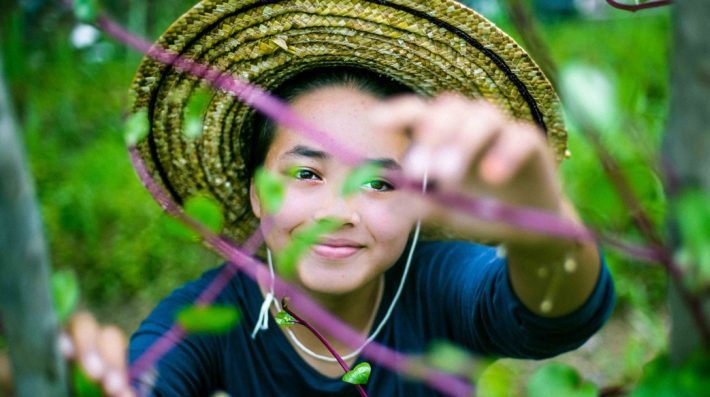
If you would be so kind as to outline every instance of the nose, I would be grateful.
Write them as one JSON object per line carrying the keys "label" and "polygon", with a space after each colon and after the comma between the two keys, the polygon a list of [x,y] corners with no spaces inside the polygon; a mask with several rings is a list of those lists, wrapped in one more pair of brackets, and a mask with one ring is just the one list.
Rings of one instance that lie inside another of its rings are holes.
{"label": "nose", "polygon": [[339,225],[355,227],[360,223],[361,219],[359,212],[355,207],[352,198],[346,198],[341,193],[329,195],[331,196],[324,199],[313,214],[314,221],[318,222],[328,218],[338,222]]}

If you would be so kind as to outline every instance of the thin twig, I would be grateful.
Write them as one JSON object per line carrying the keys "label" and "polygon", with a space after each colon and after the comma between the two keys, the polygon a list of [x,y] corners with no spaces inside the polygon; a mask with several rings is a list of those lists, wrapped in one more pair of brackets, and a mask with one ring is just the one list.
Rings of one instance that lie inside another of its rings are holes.
{"label": "thin twig", "polygon": [[617,2],[614,0],[605,0],[609,5],[615,8],[627,11],[634,12],[645,9],[655,8],[670,5],[674,2],[671,0],[661,0],[650,2],[635,4],[625,4]]}
{"label": "thin twig", "polygon": [[[305,320],[300,317],[290,310],[285,303],[282,304],[283,310],[289,314],[297,320],[298,324],[302,325],[307,328],[310,332],[314,334],[329,351],[341,366],[346,373],[350,372],[350,368],[347,364],[332,346],[325,338],[322,334]],[[357,388],[360,393],[363,397],[368,397],[363,387],[358,384],[354,384]]]}

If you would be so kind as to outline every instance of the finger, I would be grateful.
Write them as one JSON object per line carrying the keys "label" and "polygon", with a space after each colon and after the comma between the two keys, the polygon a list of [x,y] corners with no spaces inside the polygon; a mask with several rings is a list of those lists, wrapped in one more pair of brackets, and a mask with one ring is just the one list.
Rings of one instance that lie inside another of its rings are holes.
{"label": "finger", "polygon": [[100,331],[98,345],[98,349],[106,365],[106,371],[102,383],[104,389],[109,396],[117,395],[129,386],[126,370],[126,349],[127,345],[125,336],[121,330],[114,326],[108,326]]}
{"label": "finger", "polygon": [[97,348],[99,329],[98,325],[94,317],[87,313],[78,313],[71,318],[69,326],[69,333],[74,343],[76,351],[76,356],[89,377],[98,380],[102,377],[104,370],[104,364],[98,352]]}
{"label": "finger", "polygon": [[474,163],[480,159],[482,153],[491,143],[509,122],[497,107],[485,101],[478,101],[471,104],[466,111],[466,117],[462,119],[457,129],[457,134],[453,137],[434,154],[429,173],[438,180],[443,186],[452,185],[458,185],[468,173]]}
{"label": "finger", "polygon": [[505,131],[503,131],[482,158],[479,167],[479,175],[486,182],[493,185],[501,185],[506,183],[513,178],[528,161],[535,156],[539,155],[543,152],[545,147],[544,141],[535,127],[527,124],[519,123],[510,125]]}
{"label": "finger", "polygon": [[422,97],[415,95],[402,95],[384,101],[373,107],[369,114],[370,119],[375,128],[388,131],[395,130],[399,130],[408,127],[418,119],[425,113],[426,103]]}
{"label": "finger", "polygon": [[426,108],[424,113],[412,124],[412,143],[405,158],[404,165],[405,174],[411,179],[422,179],[427,171],[432,179],[438,179],[440,172],[437,162],[437,154],[443,146],[455,141],[467,112],[470,108],[470,101],[459,95],[443,94],[430,103]]}

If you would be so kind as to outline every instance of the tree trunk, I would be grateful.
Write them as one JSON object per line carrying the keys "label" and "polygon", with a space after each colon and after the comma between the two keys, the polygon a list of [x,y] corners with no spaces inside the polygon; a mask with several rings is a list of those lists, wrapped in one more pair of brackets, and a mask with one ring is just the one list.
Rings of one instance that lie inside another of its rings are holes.
{"label": "tree trunk", "polygon": [[57,347],[58,324],[52,305],[48,283],[48,260],[42,231],[42,227],[31,176],[27,169],[23,151],[18,141],[18,130],[13,116],[11,102],[2,71],[3,60],[0,50],[0,308],[14,374],[15,388],[18,397],[35,397],[39,396],[58,397],[68,395],[67,380],[64,362]]}
{"label": "tree trunk", "polygon": [[[668,127],[663,146],[664,158],[668,166],[671,182],[670,196],[684,186],[699,186],[710,195],[710,1],[678,0],[673,7],[673,51],[671,65],[671,103]],[[691,353],[698,348],[701,342],[700,335],[687,306],[681,300],[677,289],[669,282],[669,300],[672,325],[670,339],[670,351],[673,362],[678,365]],[[674,233],[673,220],[670,219],[671,240],[676,248],[680,239]],[[710,318],[710,299],[704,298],[703,303],[706,318]]]}

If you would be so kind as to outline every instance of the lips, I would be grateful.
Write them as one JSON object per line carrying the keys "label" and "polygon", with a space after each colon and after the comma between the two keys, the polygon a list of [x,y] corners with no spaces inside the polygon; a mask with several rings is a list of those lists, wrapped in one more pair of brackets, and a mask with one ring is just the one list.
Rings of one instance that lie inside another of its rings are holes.
{"label": "lips", "polygon": [[318,244],[312,245],[311,250],[317,255],[326,259],[344,259],[354,255],[360,251],[364,246],[354,241],[346,239],[325,238]]}

